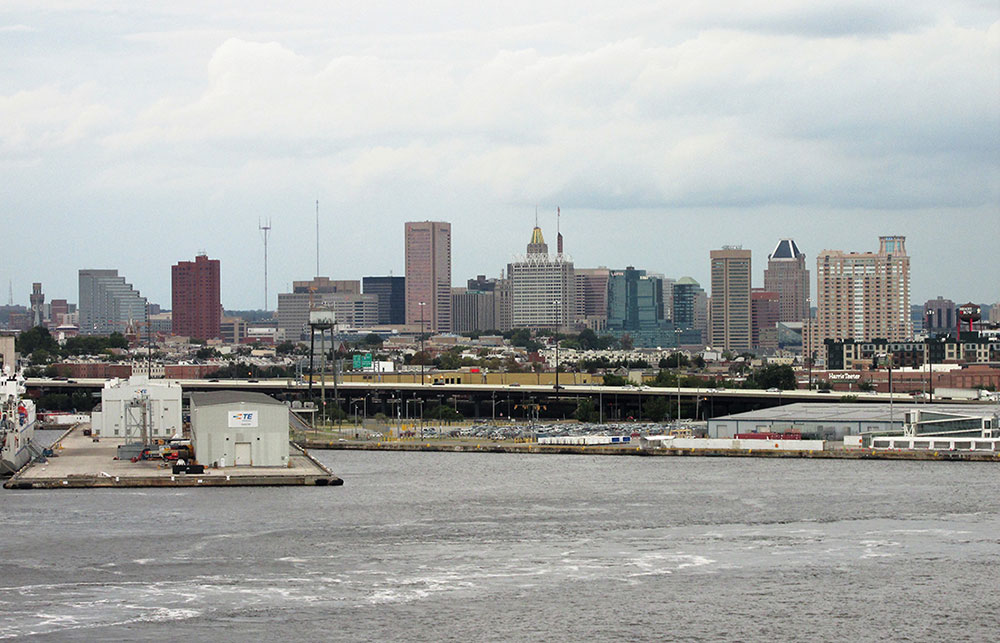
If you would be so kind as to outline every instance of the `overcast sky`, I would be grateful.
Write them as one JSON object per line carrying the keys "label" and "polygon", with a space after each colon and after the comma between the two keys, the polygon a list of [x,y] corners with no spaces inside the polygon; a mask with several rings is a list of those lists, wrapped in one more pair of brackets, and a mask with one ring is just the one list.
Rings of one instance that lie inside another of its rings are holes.
{"label": "overcast sky", "polygon": [[537,208],[544,233],[554,249],[556,207],[561,207],[566,249],[579,267],[637,267],[708,284],[709,250],[731,243],[753,249],[755,285],[762,286],[766,257],[781,236],[794,238],[813,269],[820,250],[874,251],[882,234],[905,234],[912,265],[912,303],[939,295],[984,303],[1000,301],[1000,4],[996,1],[642,2],[525,2],[510,0],[485,9],[474,2],[298,2],[276,11],[272,2],[173,2],[4,0],[0,5],[0,276],[5,304],[10,281],[16,303],[26,304],[31,282],[40,280],[48,298],[77,299],[79,268],[118,268],[150,301],[170,306],[170,265],[202,251],[222,261],[222,299],[226,308],[260,308],[264,305],[263,246],[257,221],[270,219],[269,307],[291,283],[316,273],[315,200],[320,200],[320,273],[337,279],[404,272],[403,222],[445,219],[453,224],[453,284],[479,274],[497,276],[514,254],[525,252]]}

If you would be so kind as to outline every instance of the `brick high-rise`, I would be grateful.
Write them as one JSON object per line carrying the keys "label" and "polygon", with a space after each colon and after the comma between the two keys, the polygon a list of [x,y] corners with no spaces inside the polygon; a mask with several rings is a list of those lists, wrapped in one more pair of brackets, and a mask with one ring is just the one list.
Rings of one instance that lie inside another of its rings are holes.
{"label": "brick high-rise", "polygon": [[406,324],[416,326],[422,325],[427,332],[450,332],[452,328],[451,299],[451,223],[425,221],[421,222],[406,222],[405,227],[405,262]]}
{"label": "brick high-rise", "polygon": [[193,262],[183,260],[172,267],[172,334],[199,339],[213,339],[221,337],[220,260],[210,259],[205,255],[198,255]]}
{"label": "brick high-rise", "polygon": [[772,253],[768,257],[768,263],[764,273],[764,290],[778,294],[779,307],[779,322],[800,322],[809,318],[810,275],[805,266],[805,255],[801,253],[792,239],[781,239]]}
{"label": "brick high-rise", "polygon": [[825,339],[842,340],[852,339],[857,340],[884,339],[892,342],[908,340],[912,335],[912,323],[910,319],[910,260],[905,251],[905,236],[882,236],[878,253],[860,253],[825,250],[817,256],[817,316],[808,351],[819,351]]}

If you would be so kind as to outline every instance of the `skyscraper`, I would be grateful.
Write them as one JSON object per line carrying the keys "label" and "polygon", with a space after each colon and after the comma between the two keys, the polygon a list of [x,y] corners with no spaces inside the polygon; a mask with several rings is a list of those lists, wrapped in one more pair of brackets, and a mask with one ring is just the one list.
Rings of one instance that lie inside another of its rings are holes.
{"label": "skyscraper", "polygon": [[401,325],[406,323],[405,295],[405,277],[393,276],[369,276],[362,279],[363,294],[375,294],[378,298],[378,325]]}
{"label": "skyscraper", "polygon": [[425,330],[436,332],[450,332],[452,327],[451,308],[451,223],[425,221],[421,222],[406,222],[405,227],[405,261],[406,321],[408,325],[423,325]]}
{"label": "skyscraper", "polygon": [[174,265],[171,270],[172,284],[172,334],[203,340],[221,338],[220,328],[222,311],[220,293],[220,260],[210,259],[205,254],[198,254],[194,261],[181,261]]}
{"label": "skyscraper", "polygon": [[527,254],[515,257],[514,261],[507,265],[511,296],[510,305],[512,327],[517,328],[546,329],[563,329],[575,325],[576,307],[576,280],[572,259],[562,253],[550,256],[540,228],[536,226],[533,230],[531,240],[527,247]]}
{"label": "skyscraper", "polygon": [[698,335],[693,335],[693,344],[706,343],[708,338],[708,296],[698,282],[689,276],[685,276],[676,281],[673,285],[673,317],[674,323],[677,328],[696,331]]}
{"label": "skyscraper", "polygon": [[764,273],[764,290],[778,294],[779,314],[778,322],[801,322],[809,317],[810,275],[805,266],[805,255],[801,253],[792,239],[781,239],[773,251],[768,257],[768,263]]}
{"label": "skyscraper", "polygon": [[910,260],[905,251],[905,236],[882,236],[878,253],[846,253],[841,251],[825,250],[817,256],[817,317],[808,350],[818,352],[825,339],[852,340],[884,339],[890,341],[902,341],[912,338],[912,325],[910,318]]}
{"label": "skyscraper", "polygon": [[608,286],[610,272],[608,268],[601,267],[594,269],[575,269],[577,318],[583,322],[587,327],[597,331],[603,330],[607,324],[608,306]]}
{"label": "skyscraper", "polygon": [[146,298],[141,296],[116,270],[104,270],[82,269],[78,272],[79,280],[79,326],[81,334],[107,335],[113,332],[124,333],[131,324],[147,321]]}
{"label": "skyscraper", "polygon": [[742,351],[751,349],[751,251],[733,246],[725,246],[720,250],[710,251],[711,267],[711,322],[709,342],[714,348],[733,351]]}

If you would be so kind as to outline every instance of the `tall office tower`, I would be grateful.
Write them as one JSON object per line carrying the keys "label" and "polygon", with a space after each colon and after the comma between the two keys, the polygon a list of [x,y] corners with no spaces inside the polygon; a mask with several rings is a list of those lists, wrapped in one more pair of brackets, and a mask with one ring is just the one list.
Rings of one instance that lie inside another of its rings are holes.
{"label": "tall office tower", "polygon": [[146,298],[141,296],[116,270],[104,270],[82,269],[78,272],[79,282],[79,326],[81,334],[106,335],[116,332],[124,333],[130,325],[147,320]]}
{"label": "tall office tower", "polygon": [[550,256],[540,228],[536,226],[533,230],[531,241],[528,245],[526,255],[516,256],[514,262],[508,264],[508,277],[510,281],[511,301],[511,320],[513,328],[547,329],[568,329],[576,324],[576,280],[572,259],[564,254]]}
{"label": "tall office tower", "polygon": [[452,288],[452,300],[453,332],[459,333],[497,329],[497,298],[494,290],[485,291],[473,290],[466,288]]}
{"label": "tall office tower", "polygon": [[220,289],[220,260],[210,259],[204,254],[198,254],[193,261],[181,261],[172,266],[171,275],[172,287],[171,332],[175,335],[204,340],[221,338],[220,328],[222,312]]}
{"label": "tall office tower", "polygon": [[723,350],[742,351],[751,349],[751,251],[734,246],[725,246],[720,250],[710,251],[711,267],[711,324],[709,342],[711,346]]}
{"label": "tall office tower", "polygon": [[673,322],[676,328],[695,331],[698,335],[692,335],[694,344],[699,344],[707,341],[707,295],[698,282],[689,276],[685,276],[674,282],[672,290],[672,298]]}
{"label": "tall office tower", "polygon": [[926,301],[923,306],[923,329],[930,337],[956,330],[957,324],[957,307],[954,301],[940,297]]}
{"label": "tall office tower", "polygon": [[577,319],[582,321],[589,328],[595,331],[601,331],[606,327],[608,311],[608,287],[610,272],[608,268],[601,267],[594,269],[575,269]]}
{"label": "tall office tower", "polygon": [[778,335],[777,326],[780,316],[780,294],[755,287],[751,292],[752,346],[755,349],[773,350],[778,348]]}
{"label": "tall office tower", "polygon": [[425,221],[421,222],[406,222],[405,227],[405,260],[406,324],[416,326],[423,325],[425,330],[433,332],[450,332],[452,326],[451,309],[451,223]]}
{"label": "tall office tower", "polygon": [[664,298],[663,278],[629,266],[624,270],[616,270],[610,271],[607,300],[608,304],[606,331],[619,339],[629,334],[635,347],[649,348],[654,347],[673,347],[682,342],[687,343],[681,336],[681,329],[676,329],[672,322],[664,318],[663,296]]}
{"label": "tall office tower", "polygon": [[406,323],[405,314],[405,277],[389,276],[371,276],[362,278],[362,289],[364,294],[372,294],[378,296],[378,325],[402,325]]}
{"label": "tall office tower", "polygon": [[810,275],[805,265],[805,255],[801,253],[792,239],[781,239],[773,251],[768,257],[768,263],[764,273],[764,291],[778,293],[779,303],[779,322],[801,322],[809,317]]}
{"label": "tall office tower", "polygon": [[278,307],[276,313],[277,325],[291,342],[309,338],[309,315],[311,309],[333,310],[335,322],[341,329],[368,328],[378,325],[379,297],[374,294],[362,294],[360,280],[332,280],[326,277],[317,277],[307,281],[293,281],[293,293],[278,293]]}
{"label": "tall office tower", "polygon": [[44,320],[44,304],[45,296],[41,289],[41,283],[37,282],[32,284],[32,292],[29,297],[32,314],[32,327],[42,326]]}
{"label": "tall office tower", "polygon": [[910,319],[910,260],[905,251],[905,236],[882,236],[878,253],[859,253],[825,250],[817,256],[817,317],[811,344],[806,350],[820,354],[825,339],[841,340],[846,339],[862,340],[883,339],[890,341],[903,341],[912,338],[912,325]]}

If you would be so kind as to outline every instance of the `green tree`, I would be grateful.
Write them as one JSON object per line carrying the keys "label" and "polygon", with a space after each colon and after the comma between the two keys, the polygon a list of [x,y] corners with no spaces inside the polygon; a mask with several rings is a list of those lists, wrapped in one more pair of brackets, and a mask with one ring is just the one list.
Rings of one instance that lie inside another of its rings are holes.
{"label": "green tree", "polygon": [[574,413],[574,417],[581,422],[591,423],[596,422],[599,418],[598,412],[592,400],[588,398],[585,398],[578,401],[576,409]]}
{"label": "green tree", "polygon": [[625,378],[625,377],[613,374],[605,374],[603,377],[603,384],[606,386],[627,386],[631,382]]}
{"label": "green tree", "polygon": [[795,374],[791,366],[785,365],[770,364],[757,369],[748,376],[746,382],[746,387],[759,389],[778,388],[784,390],[788,390],[795,389],[797,385]]}
{"label": "green tree", "polygon": [[215,348],[206,346],[198,349],[195,355],[197,359],[206,360],[219,356],[218,352]]}
{"label": "green tree", "polygon": [[660,422],[670,415],[671,408],[671,404],[664,396],[655,396],[647,399],[643,404],[643,418],[655,422]]}
{"label": "green tree", "polygon": [[15,339],[15,350],[24,355],[29,355],[34,353],[40,349],[46,351],[51,354],[59,352],[59,346],[46,327],[39,326],[30,329],[17,335]]}

